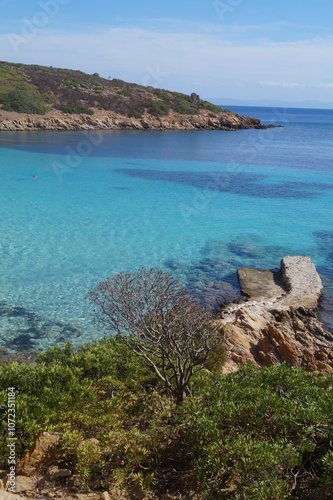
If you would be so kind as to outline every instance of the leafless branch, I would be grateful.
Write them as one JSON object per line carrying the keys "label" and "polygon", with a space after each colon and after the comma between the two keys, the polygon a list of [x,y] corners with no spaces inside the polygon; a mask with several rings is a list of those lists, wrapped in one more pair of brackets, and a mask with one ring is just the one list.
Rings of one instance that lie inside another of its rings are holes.
{"label": "leafless branch", "polygon": [[207,363],[211,352],[222,343],[222,334],[214,328],[212,315],[197,303],[181,283],[166,273],[154,269],[142,268],[136,273],[120,273],[100,283],[89,292],[88,296],[96,305],[96,318],[103,327],[117,332],[119,336],[137,356],[143,357],[164,384],[167,390],[180,402],[190,393],[191,377]]}

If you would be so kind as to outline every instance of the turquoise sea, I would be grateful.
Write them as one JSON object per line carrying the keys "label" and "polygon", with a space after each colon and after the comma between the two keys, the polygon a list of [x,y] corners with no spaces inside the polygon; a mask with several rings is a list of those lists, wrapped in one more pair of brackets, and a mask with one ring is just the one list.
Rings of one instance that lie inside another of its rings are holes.
{"label": "turquoise sea", "polygon": [[284,127],[264,130],[175,132],[112,131],[104,132],[0,132],[1,209],[0,266],[0,344],[12,350],[32,348],[40,349],[69,340],[80,343],[102,336],[93,323],[90,304],[85,297],[90,287],[105,278],[123,270],[133,271],[144,265],[168,271],[188,285],[194,294],[211,308],[222,300],[238,296],[236,269],[245,265],[263,268],[277,268],[283,255],[311,255],[325,283],[322,317],[328,326],[333,327],[333,110],[280,109],[247,107],[230,107],[237,113],[260,118],[265,123],[280,124]]}

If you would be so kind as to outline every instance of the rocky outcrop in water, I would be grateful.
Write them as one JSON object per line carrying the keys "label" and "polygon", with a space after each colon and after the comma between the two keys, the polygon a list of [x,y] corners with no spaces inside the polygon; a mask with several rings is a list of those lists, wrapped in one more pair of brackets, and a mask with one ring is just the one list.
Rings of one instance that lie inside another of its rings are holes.
{"label": "rocky outcrop in water", "polygon": [[325,329],[317,317],[316,311],[323,289],[321,280],[310,257],[289,256],[282,259],[280,271],[266,271],[244,268],[238,272],[241,289],[249,297],[249,301],[238,304],[231,304],[224,309],[220,323],[225,333],[229,357],[225,367],[226,372],[237,369],[237,364],[252,361],[262,366],[269,366],[273,364],[284,362],[291,366],[299,366],[309,371],[319,370],[328,373],[333,371],[333,334]]}

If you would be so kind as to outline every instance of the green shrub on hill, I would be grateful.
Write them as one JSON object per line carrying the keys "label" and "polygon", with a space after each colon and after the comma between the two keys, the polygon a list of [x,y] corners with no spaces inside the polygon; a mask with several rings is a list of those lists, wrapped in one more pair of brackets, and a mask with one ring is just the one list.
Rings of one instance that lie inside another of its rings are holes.
{"label": "green shrub on hill", "polygon": [[[181,114],[198,115],[204,108],[214,112],[221,112],[220,107],[199,99],[195,94],[191,96],[178,92],[173,92],[148,86],[144,86],[133,83],[129,83],[117,78],[104,79],[96,73],[90,75],[81,71],[35,65],[16,64],[0,61],[0,98],[6,99],[5,108],[11,111],[15,109],[21,112],[45,114],[44,104],[49,104],[51,109],[60,106],[74,108],[81,106],[87,109],[95,108],[118,113],[124,116],[131,117],[135,113],[142,114],[146,111],[156,117],[168,115],[171,109]],[[7,95],[13,91],[21,92],[26,91],[35,94],[35,98],[25,103],[12,102],[12,96]],[[42,96],[54,96],[55,101],[43,100],[37,99],[38,94]]]}
{"label": "green shrub on hill", "polygon": [[20,113],[38,114],[42,115],[46,113],[47,109],[44,105],[45,101],[42,95],[37,91],[32,90],[16,89],[18,90],[13,90],[4,95],[1,96],[1,102],[3,105],[3,109],[7,111],[14,111]]}
{"label": "green shrub on hill", "polygon": [[204,101],[203,104],[205,109],[206,109],[217,112],[221,113],[221,112],[225,111],[220,106],[216,105],[213,104],[208,102],[209,101]]}
{"label": "green shrub on hill", "polygon": [[[128,491],[152,492],[157,498],[168,490],[184,496],[195,493],[197,499],[281,500],[285,499],[320,500],[333,497],[333,423],[332,416],[333,394],[331,377],[281,365],[262,369],[250,365],[242,367],[237,373],[223,376],[204,371],[196,375],[192,387],[193,395],[179,406],[166,394],[163,387],[141,359],[136,356],[119,340],[112,338],[89,344],[77,350],[68,345],[53,348],[40,356],[35,366],[14,363],[0,366],[0,408],[2,422],[6,422],[7,387],[16,386],[16,414],[17,456],[22,457],[40,431],[57,431],[63,433],[62,464],[80,475],[83,488],[112,490],[114,485]],[[4,424],[0,430],[1,447],[0,466],[6,469],[7,453],[7,432]],[[89,437],[99,439],[98,450],[78,445]]]}
{"label": "green shrub on hill", "polygon": [[165,116],[169,114],[170,110],[170,106],[165,103],[166,102],[153,100],[147,103],[146,104],[146,105],[148,112],[156,116]]}
{"label": "green shrub on hill", "polygon": [[120,96],[127,97],[129,97],[133,94],[130,91],[126,90],[122,90],[117,92]]}
{"label": "green shrub on hill", "polygon": [[77,79],[68,79],[64,81],[64,84],[65,86],[74,87],[76,88],[80,86],[80,81]]}

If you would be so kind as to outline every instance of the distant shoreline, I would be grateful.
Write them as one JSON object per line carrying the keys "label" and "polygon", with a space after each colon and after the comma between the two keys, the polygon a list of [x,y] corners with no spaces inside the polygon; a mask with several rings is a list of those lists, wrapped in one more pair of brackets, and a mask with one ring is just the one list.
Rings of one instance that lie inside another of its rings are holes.
{"label": "distant shoreline", "polygon": [[0,109],[0,131],[47,131],[112,130],[144,130],[163,131],[219,130],[234,131],[248,129],[265,129],[275,127],[277,125],[265,125],[257,118],[241,116],[229,111],[222,113],[208,112],[197,115],[185,115],[173,112],[165,116],[157,117],[147,114],[140,118],[129,117],[112,112],[94,109],[94,115],[74,114],[65,114],[55,109],[44,115],[36,115],[4,111]]}

